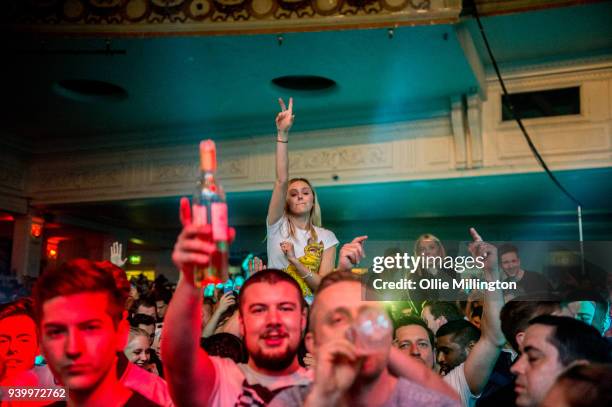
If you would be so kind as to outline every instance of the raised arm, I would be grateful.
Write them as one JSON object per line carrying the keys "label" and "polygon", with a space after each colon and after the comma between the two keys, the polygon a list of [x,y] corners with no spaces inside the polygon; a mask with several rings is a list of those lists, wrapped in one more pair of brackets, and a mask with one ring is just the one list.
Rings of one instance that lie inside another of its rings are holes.
{"label": "raised arm", "polygon": [[269,226],[275,223],[283,216],[285,206],[288,184],[288,134],[294,119],[292,108],[293,108],[293,101],[290,97],[288,107],[286,107],[284,101],[279,98],[279,103],[281,107],[281,111],[276,118],[277,135],[276,144],[276,178],[271,199],[269,205],[267,221]]}
{"label": "raised arm", "polygon": [[221,298],[218,305],[207,324],[202,330],[202,337],[206,338],[214,335],[216,329],[222,315],[230,306],[235,304],[236,300],[231,292],[226,292]]}
{"label": "raised arm", "polygon": [[[501,330],[500,312],[503,305],[503,293],[499,290],[486,290],[484,300],[480,339],[474,346],[465,362],[464,368],[467,383],[472,393],[476,395],[481,393],[489,379],[501,350],[505,342],[504,336]],[[497,250],[494,245],[484,242],[475,229],[471,228],[470,232],[474,242],[469,246],[473,257],[481,256],[485,258],[484,263],[484,271],[485,279],[490,282],[500,280],[500,275],[498,267]]]}
{"label": "raised arm", "polygon": [[200,348],[202,290],[195,287],[193,276],[193,265],[208,265],[209,257],[216,247],[210,240],[203,240],[199,238],[211,235],[210,226],[198,226],[190,224],[189,202],[184,197],[181,201],[181,218],[185,226],[179,236],[172,255],[173,261],[182,273],[164,319],[164,339],[161,345],[162,356],[164,361],[165,375],[173,401],[178,406],[208,406],[217,375],[214,365],[206,352]]}

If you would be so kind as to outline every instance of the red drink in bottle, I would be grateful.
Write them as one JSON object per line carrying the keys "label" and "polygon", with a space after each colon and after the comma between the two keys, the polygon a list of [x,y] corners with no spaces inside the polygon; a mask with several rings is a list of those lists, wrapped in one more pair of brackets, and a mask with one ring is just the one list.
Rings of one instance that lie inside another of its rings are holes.
{"label": "red drink in bottle", "polygon": [[207,267],[196,267],[194,276],[196,285],[199,289],[210,283],[216,283],[227,280],[228,274],[229,244],[227,206],[223,190],[216,178],[217,163],[216,158],[216,145],[211,139],[200,142],[200,165],[201,173],[199,183],[192,202],[193,223],[197,225],[211,224],[212,230],[212,237],[217,247]]}

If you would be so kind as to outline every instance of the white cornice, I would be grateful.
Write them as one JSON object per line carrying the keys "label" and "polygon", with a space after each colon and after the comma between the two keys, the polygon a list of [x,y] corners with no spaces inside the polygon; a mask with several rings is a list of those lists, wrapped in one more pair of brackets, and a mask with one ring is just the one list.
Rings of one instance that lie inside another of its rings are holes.
{"label": "white cornice", "polygon": [[[600,77],[612,77],[612,55],[608,55],[595,58],[576,59],[544,63],[539,63],[512,66],[508,65],[499,67],[504,80],[511,80],[530,79],[535,78],[539,80],[552,77],[561,76]],[[487,66],[486,74],[488,83],[492,86],[499,84],[496,74],[491,66]]]}

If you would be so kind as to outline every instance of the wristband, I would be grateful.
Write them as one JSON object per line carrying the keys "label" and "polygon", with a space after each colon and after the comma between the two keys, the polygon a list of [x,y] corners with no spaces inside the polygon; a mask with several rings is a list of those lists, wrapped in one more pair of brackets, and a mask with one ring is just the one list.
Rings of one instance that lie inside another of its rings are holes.
{"label": "wristband", "polygon": [[312,277],[313,275],[312,271],[310,271],[310,272],[303,276],[301,274],[300,277],[304,280],[308,278],[308,277]]}

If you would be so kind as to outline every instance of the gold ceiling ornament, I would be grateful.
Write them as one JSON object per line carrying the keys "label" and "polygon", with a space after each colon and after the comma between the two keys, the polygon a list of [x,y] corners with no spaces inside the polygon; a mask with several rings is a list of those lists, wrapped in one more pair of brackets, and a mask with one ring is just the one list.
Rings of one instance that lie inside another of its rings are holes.
{"label": "gold ceiling ornament", "polygon": [[[408,25],[458,22],[462,7],[462,0],[3,0],[0,16],[0,29],[7,31],[54,33],[87,36],[135,36],[203,35],[292,32],[360,28],[386,28]],[[474,0],[482,16],[580,4],[595,0]]]}
{"label": "gold ceiling ornament", "polygon": [[461,11],[461,0],[5,0],[4,12],[0,19],[0,26],[4,30],[78,35],[133,36],[230,34],[291,32],[376,27],[456,22]]}

